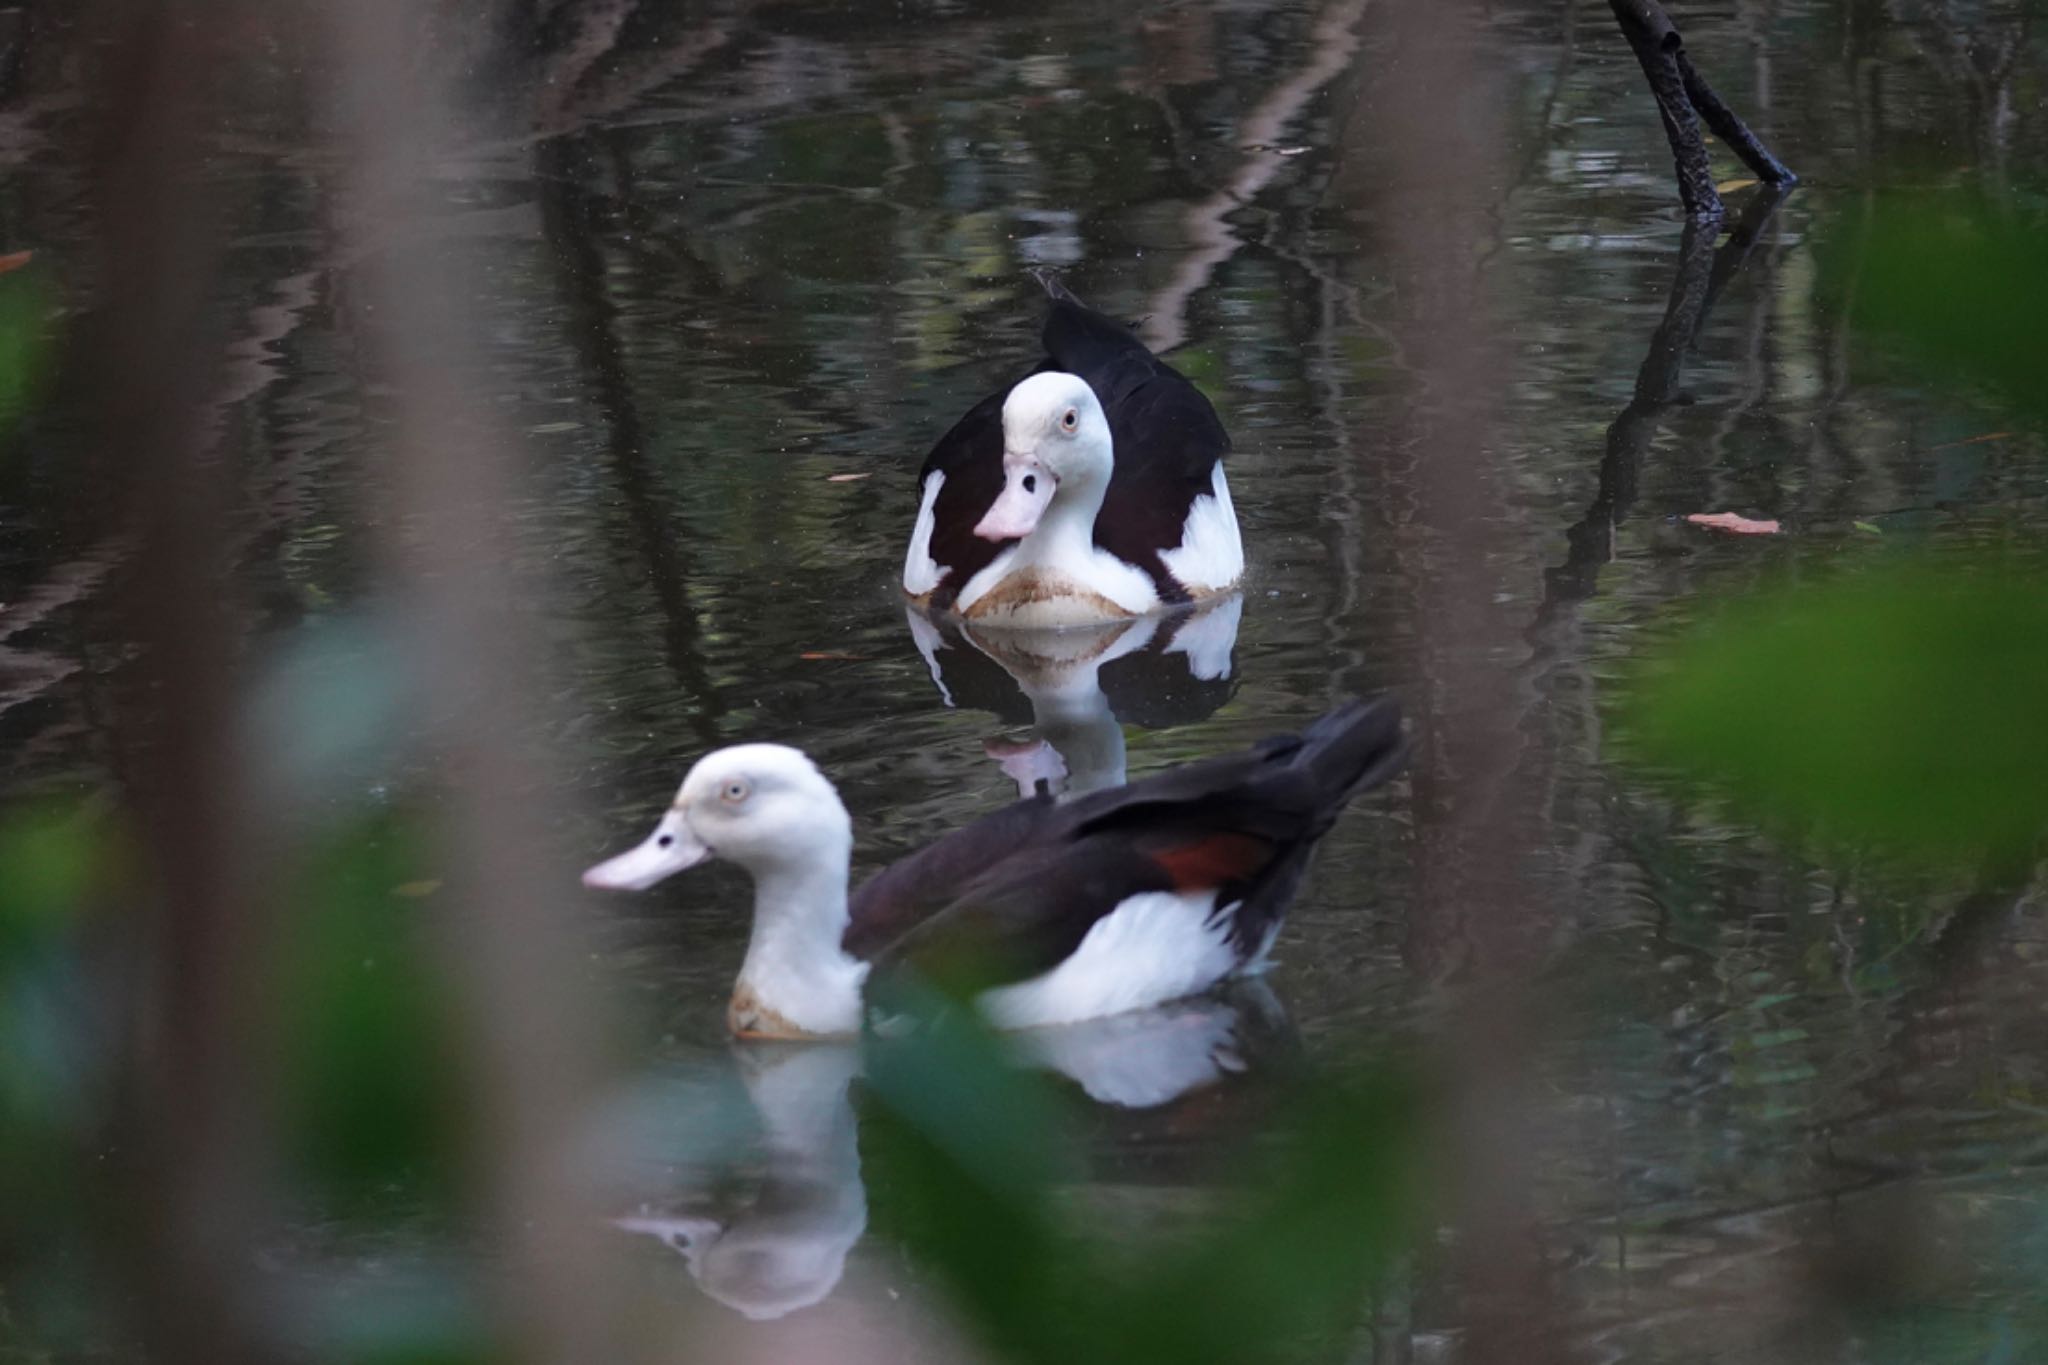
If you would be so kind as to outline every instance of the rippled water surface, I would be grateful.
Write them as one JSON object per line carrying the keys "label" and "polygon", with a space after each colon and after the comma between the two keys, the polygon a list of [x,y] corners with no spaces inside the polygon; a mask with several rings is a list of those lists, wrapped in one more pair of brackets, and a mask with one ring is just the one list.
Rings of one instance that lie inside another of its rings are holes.
{"label": "rippled water surface", "polygon": [[[1429,1037],[1480,953],[1510,952],[1540,986],[1528,1050],[1513,1063],[1539,1242],[1590,1357],[1641,1360],[2015,1360],[2046,1342],[2048,969],[2039,898],[1813,860],[1633,766],[1606,730],[1614,681],[1645,646],[1719,597],[1891,550],[2048,530],[2048,445],[1970,390],[1930,386],[1851,332],[1822,268],[1880,190],[1950,187],[2031,203],[2048,169],[2047,60],[2020,6],[1723,0],[1680,6],[1693,54],[1805,181],[1776,207],[1732,189],[1734,235],[1684,240],[1655,111],[1603,5],[1495,4],[1466,87],[1442,90],[1446,127],[1486,143],[1449,292],[1414,274],[1414,222],[1381,103],[1401,36],[1373,3],[1194,2],[1116,6],[736,4],[627,20],[591,57],[478,94],[541,108],[539,134],[486,138],[439,174],[441,231],[482,260],[485,391],[532,473],[516,532],[551,655],[548,687],[581,818],[556,830],[563,879],[649,822],[690,760],[711,745],[766,736],[803,746],[839,781],[856,818],[859,863],[874,867],[1015,792],[990,743],[1048,738],[1083,784],[1246,743],[1356,692],[1399,693],[1417,730],[1412,774],[1355,807],[1330,837],[1278,944],[1270,998],[1188,1007],[1156,1027],[1242,1065],[1163,1105],[1104,1106],[1084,1200],[1139,1225],[1198,1217],[1220,1172],[1203,1151],[1257,1123],[1265,1058]],[[1079,295],[1161,340],[1222,412],[1251,569],[1240,603],[1051,660],[910,622],[895,589],[923,451],[952,418],[1031,358],[1042,302],[1027,267],[1056,266]],[[218,138],[235,356],[222,449],[244,474],[237,560],[250,642],[273,651],[371,605],[383,416],[352,327],[354,274],[319,206],[323,135],[256,117]],[[864,1188],[831,1056],[796,1062],[808,1101],[777,1099],[774,1062],[726,1059],[721,1010],[747,934],[742,878],[717,870],[587,912],[601,925],[601,983],[651,1024],[639,1057],[650,1093],[692,1069],[739,1080],[812,1164],[787,1207],[850,1258],[826,1305],[753,1330],[868,1330],[918,1272],[860,1226],[888,1190]],[[50,419],[0,493],[0,602],[33,606],[0,625],[0,792],[71,794],[107,778],[95,686],[122,665],[99,589],[121,546],[81,542],[65,517],[64,423]],[[62,106],[11,124],[5,218],[53,258],[78,234]],[[1376,1359],[1441,1359],[1466,1322],[1460,1286],[1425,1258],[1372,1314]],[[1712,288],[1671,402],[1631,406],[1670,302]],[[681,1157],[646,1190],[648,1219],[695,1217],[707,1171]],[[648,1244],[643,1270],[683,1295],[718,1271]],[[1778,519],[1776,536],[1712,535],[1682,522],[1699,511]],[[1475,363],[1443,367],[1430,347],[1448,333]],[[1875,1244],[1896,1254],[1876,1268],[1837,1253]],[[1088,1058],[1051,1061],[1092,1093]],[[1832,1292],[1867,1270],[1884,1295]]]}

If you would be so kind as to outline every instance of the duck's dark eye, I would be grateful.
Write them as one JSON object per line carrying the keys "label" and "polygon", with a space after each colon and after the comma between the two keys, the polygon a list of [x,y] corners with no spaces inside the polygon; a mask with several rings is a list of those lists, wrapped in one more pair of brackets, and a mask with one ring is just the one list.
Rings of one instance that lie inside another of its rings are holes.
{"label": "duck's dark eye", "polygon": [[1022,481],[1023,490],[1028,493],[1035,492],[1035,488],[1036,482],[1035,475],[1026,475]]}
{"label": "duck's dark eye", "polygon": [[673,836],[668,834],[662,834],[657,841],[659,847],[664,848],[670,847],[674,841]]}

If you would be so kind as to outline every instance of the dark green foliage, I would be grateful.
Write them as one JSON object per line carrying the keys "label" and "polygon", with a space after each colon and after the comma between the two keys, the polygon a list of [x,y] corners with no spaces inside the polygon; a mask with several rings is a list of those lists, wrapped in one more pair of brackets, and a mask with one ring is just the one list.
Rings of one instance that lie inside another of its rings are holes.
{"label": "dark green foliage", "polygon": [[448,1015],[427,937],[427,883],[420,883],[418,835],[397,819],[372,818],[346,828],[307,859],[297,885],[279,967],[284,1128],[288,1150],[337,1212],[367,1213],[448,1193],[457,1157],[461,1093]]}
{"label": "dark green foliage", "polygon": [[0,437],[9,432],[20,419],[40,377],[47,351],[46,320],[50,310],[49,290],[32,266],[28,271],[0,275]]}
{"label": "dark green foliage", "polygon": [[2048,317],[2048,254],[2042,250],[2047,223],[2017,202],[1954,192],[1883,196],[1861,208],[1855,217],[1837,218],[1827,234],[1827,288],[1837,307],[1847,308],[1852,326],[1879,351],[1900,358],[1938,379],[1988,385],[2017,410],[2034,417],[2048,416],[2048,388],[2042,384],[2041,330]]}
{"label": "dark green foliage", "polygon": [[987,1344],[1011,1359],[1065,1364],[1333,1359],[1368,1306],[1376,1275],[1406,1242],[1416,1223],[1423,1116],[1414,1085],[1381,1069],[1306,1084],[1270,1142],[1239,1156],[1246,1175],[1222,1213],[1191,1238],[1158,1239],[1132,1249],[1132,1229],[1093,1226],[1062,1214],[1054,1178],[1080,1165],[1048,1081],[1005,1064],[1005,1045],[956,1008],[909,1038],[877,1046],[867,1074],[878,1102],[864,1133],[864,1162],[878,1193],[877,1232],[898,1238],[930,1266]]}
{"label": "dark green foliage", "polygon": [[1878,846],[1920,856],[1973,858],[2022,853],[2048,824],[2048,708],[2041,703],[2048,670],[2048,580],[2029,561],[1912,559],[1826,583],[1770,591],[1726,606],[1654,658],[1637,679],[1625,719],[1644,756],[1696,773],[1766,816],[1812,830],[1830,842]]}

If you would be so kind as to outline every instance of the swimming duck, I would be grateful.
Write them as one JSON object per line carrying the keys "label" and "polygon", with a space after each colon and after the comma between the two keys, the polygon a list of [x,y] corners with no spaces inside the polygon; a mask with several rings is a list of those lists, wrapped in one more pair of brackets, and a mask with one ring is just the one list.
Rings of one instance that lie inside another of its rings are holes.
{"label": "swimming duck", "polygon": [[717,855],[742,865],[755,881],[754,927],[726,1018],[740,1037],[836,1037],[859,1032],[870,974],[972,968],[980,1011],[1000,1028],[1034,1027],[1120,1013],[1200,993],[1228,976],[1261,968],[1314,845],[1350,798],[1393,773],[1404,753],[1397,706],[1385,699],[1345,704],[1293,735],[1062,804],[1043,794],[989,814],[882,871],[848,897],[852,821],[832,784],[798,750],[766,743],[717,750],[694,765],[668,811],[643,844],[585,871],[588,887],[640,890]]}
{"label": "swimming duck", "polygon": [[1241,540],[1222,463],[1231,443],[1213,407],[1191,382],[1153,354],[1123,325],[1085,307],[1054,278],[1040,276],[1052,300],[1042,337],[1046,355],[1029,377],[982,400],[938,440],[919,474],[920,505],[904,565],[903,588],[912,602],[929,611],[952,611],[987,625],[1057,627],[1130,617],[1205,597],[1234,587],[1245,569]]}

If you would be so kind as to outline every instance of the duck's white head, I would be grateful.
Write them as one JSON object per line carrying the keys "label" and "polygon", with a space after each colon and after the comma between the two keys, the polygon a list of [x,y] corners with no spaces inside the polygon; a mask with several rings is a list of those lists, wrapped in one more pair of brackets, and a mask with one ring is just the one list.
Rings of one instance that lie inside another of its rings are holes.
{"label": "duck's white head", "polygon": [[836,861],[843,877],[851,843],[850,818],[834,787],[804,754],[785,745],[749,744],[718,750],[699,760],[688,773],[672,804],[648,838],[638,846],[588,869],[582,876],[586,887],[641,891],[678,872],[717,856],[735,862],[758,876],[786,867]]}
{"label": "duck's white head", "polygon": [[1005,487],[973,531],[976,536],[991,540],[1022,539],[1037,527],[1063,486],[1070,494],[1078,488],[1105,488],[1112,469],[1113,452],[1110,429],[1097,397],[1085,379],[1070,373],[1050,371],[1030,376],[1010,391],[1003,408]]}

